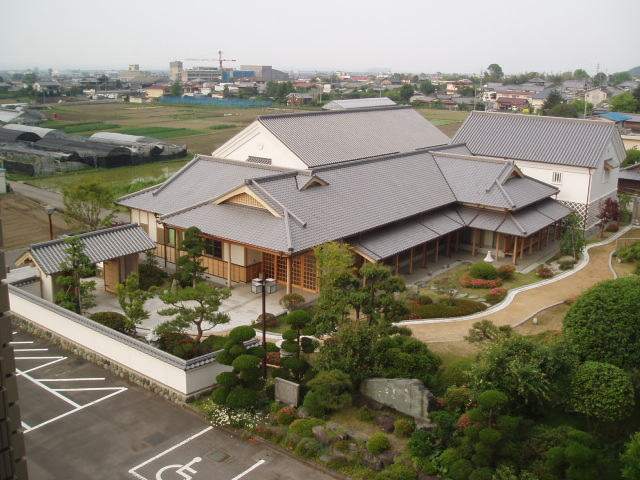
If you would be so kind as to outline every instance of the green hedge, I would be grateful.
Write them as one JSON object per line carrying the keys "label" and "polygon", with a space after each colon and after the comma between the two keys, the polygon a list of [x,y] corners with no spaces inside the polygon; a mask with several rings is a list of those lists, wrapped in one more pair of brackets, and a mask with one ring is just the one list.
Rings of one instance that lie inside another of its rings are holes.
{"label": "green hedge", "polygon": [[439,318],[448,318],[468,315],[482,311],[488,308],[483,303],[470,300],[456,299],[451,307],[447,302],[443,302],[425,305],[418,305],[412,302],[410,303],[411,313],[402,318],[405,320],[416,319]]}

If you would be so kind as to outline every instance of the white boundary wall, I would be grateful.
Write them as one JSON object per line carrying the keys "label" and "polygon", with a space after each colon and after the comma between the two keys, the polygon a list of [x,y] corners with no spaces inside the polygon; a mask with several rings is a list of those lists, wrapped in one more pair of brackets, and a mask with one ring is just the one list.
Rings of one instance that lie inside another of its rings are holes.
{"label": "white boundary wall", "polygon": [[169,390],[168,395],[176,400],[185,401],[210,388],[215,382],[215,378],[221,371],[228,371],[232,368],[215,362],[216,352],[186,361],[83,317],[15,287],[9,286],[11,311],[35,327],[52,333],[80,348],[91,352],[118,365],[133,381],[137,375],[149,381],[142,383]]}

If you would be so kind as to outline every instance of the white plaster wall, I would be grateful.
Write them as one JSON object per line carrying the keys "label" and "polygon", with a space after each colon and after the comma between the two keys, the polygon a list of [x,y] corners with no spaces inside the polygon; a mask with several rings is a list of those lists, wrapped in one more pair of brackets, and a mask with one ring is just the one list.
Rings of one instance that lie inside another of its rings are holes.
{"label": "white plaster wall", "polygon": [[304,169],[308,167],[302,162],[271,133],[262,125],[257,120],[244,130],[213,152],[212,156],[219,158],[246,161],[249,156],[264,157],[272,160],[272,165],[290,168]]}
{"label": "white plaster wall", "polygon": [[248,249],[247,250],[247,266],[250,266],[261,262],[262,260],[261,252],[256,250]]}
{"label": "white plaster wall", "polygon": [[[516,164],[525,175],[556,187],[560,190],[557,199],[562,201],[582,203],[587,203],[589,188],[589,169],[550,164],[546,164],[517,160]],[[562,172],[563,176],[562,180],[562,184],[552,184],[553,172]]]}
{"label": "white plaster wall", "polygon": [[[95,352],[99,355],[107,358],[163,385],[184,395],[188,395],[210,387],[215,381],[217,374],[230,368],[215,362],[186,371],[156,358],[150,354],[130,346],[61,315],[10,292],[11,311],[48,330],[52,331],[69,340]],[[130,338],[131,343],[136,341]]]}
{"label": "white plaster wall", "polygon": [[245,266],[245,261],[244,254],[245,248],[241,246],[231,244],[231,262],[236,265]]}

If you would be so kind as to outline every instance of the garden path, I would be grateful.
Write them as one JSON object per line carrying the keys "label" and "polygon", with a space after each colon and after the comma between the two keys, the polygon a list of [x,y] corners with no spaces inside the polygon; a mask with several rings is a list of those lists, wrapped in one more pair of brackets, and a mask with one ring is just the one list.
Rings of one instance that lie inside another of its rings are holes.
{"label": "garden path", "polygon": [[610,255],[615,250],[616,242],[610,241],[604,245],[594,246],[588,250],[589,258],[586,266],[551,283],[546,283],[536,287],[517,293],[509,305],[501,309],[468,319],[457,319],[445,320],[432,323],[418,323],[407,325],[412,330],[415,337],[425,342],[461,341],[474,323],[482,319],[487,319],[498,325],[508,325],[515,326],[533,316],[539,311],[545,308],[561,302],[574,295],[578,295],[598,282],[614,278],[610,265]]}

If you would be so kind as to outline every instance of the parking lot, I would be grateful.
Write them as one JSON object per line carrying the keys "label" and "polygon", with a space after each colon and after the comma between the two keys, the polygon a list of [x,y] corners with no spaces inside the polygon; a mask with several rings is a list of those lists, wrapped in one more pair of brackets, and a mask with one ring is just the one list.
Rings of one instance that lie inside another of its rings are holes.
{"label": "parking lot", "polygon": [[14,347],[20,400],[30,480],[83,479],[196,480],[201,479],[237,480],[274,479],[327,479],[336,477],[320,471],[266,446],[247,442],[225,430],[210,425],[200,417],[91,363],[26,332],[14,328]]}

